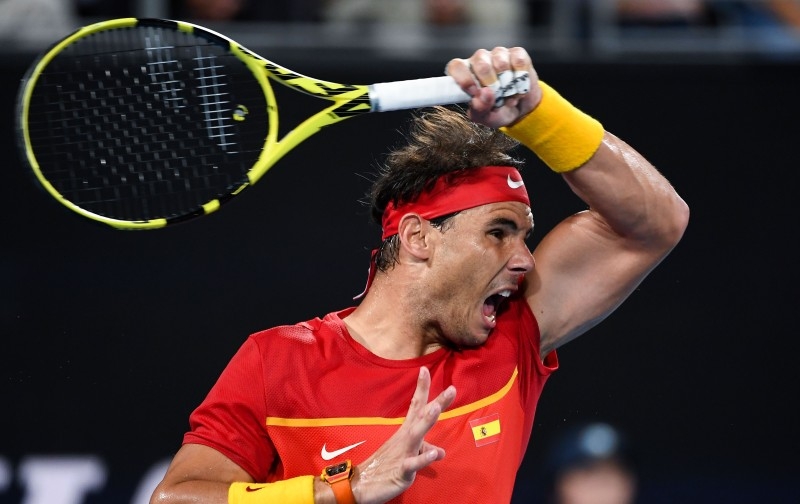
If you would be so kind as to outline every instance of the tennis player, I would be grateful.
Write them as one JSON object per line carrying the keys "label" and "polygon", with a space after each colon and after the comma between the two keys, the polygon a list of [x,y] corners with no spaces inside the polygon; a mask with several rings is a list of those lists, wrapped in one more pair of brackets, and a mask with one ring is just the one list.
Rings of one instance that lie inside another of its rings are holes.
{"label": "tennis player", "polygon": [[[382,228],[382,242],[373,254],[367,289],[357,306],[294,325],[271,328],[248,337],[204,400],[191,415],[189,430],[151,503],[329,503],[348,504],[457,502],[497,504],[511,500],[516,473],[530,439],[537,402],[548,377],[558,366],[556,349],[586,332],[616,309],[680,240],[688,221],[689,209],[664,177],[633,149],[538,79],[528,53],[519,47],[476,51],[468,60],[452,59],[446,70],[472,98],[467,113],[438,108],[416,114],[406,145],[390,153],[371,191],[372,212]],[[545,235],[532,254],[526,242],[534,226],[528,189],[519,171],[521,163],[509,153],[520,143],[534,152],[586,203],[588,210],[569,216]]]}

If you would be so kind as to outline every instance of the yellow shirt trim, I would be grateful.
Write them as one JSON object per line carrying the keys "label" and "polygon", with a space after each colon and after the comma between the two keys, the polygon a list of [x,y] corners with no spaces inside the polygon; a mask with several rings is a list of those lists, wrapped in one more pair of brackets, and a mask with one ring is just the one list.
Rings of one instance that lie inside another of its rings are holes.
{"label": "yellow shirt trim", "polygon": [[[391,418],[377,417],[347,417],[315,419],[267,417],[266,426],[299,427],[325,427],[347,425],[401,425],[406,417]],[[443,420],[467,414],[497,402],[505,396],[513,386],[519,371],[516,367],[509,381],[499,390],[493,394],[477,401],[442,413],[438,419]]]}

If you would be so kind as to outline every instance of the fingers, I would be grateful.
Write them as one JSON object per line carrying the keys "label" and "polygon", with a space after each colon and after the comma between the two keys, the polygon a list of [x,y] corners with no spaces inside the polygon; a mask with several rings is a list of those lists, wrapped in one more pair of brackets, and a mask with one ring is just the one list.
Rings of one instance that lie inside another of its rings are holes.
{"label": "fingers", "polygon": [[434,462],[443,459],[445,455],[445,450],[442,448],[423,441],[423,443],[419,455],[406,458],[403,463],[402,469],[407,477],[411,477],[410,476]]}
{"label": "fingers", "polygon": [[431,424],[427,427],[426,432],[437,421],[441,412],[452,404],[456,394],[455,389],[452,385],[447,388],[443,391],[433,400],[428,403],[431,382],[430,371],[425,367],[421,367],[415,391],[412,398],[406,418],[407,421],[413,421],[419,419],[424,419],[423,425]]}
{"label": "fingers", "polygon": [[450,61],[445,68],[445,74],[451,76],[462,88],[470,96],[474,97],[480,92],[481,84],[472,72],[471,66],[468,60],[458,58]]}
{"label": "fingers", "polygon": [[430,374],[427,368],[421,366],[418,378],[417,383],[409,408],[406,418],[409,419],[418,417],[428,401],[428,399],[430,388]]}
{"label": "fingers", "polygon": [[456,395],[455,387],[451,385],[444,390],[434,399],[428,402],[431,381],[430,374],[427,368],[421,367],[416,387],[404,424],[410,432],[411,442],[417,446],[424,441],[424,437],[438,420],[441,413],[452,404]]}
{"label": "fingers", "polygon": [[490,52],[484,51],[476,51],[477,62],[473,64],[473,68],[479,81],[486,87],[492,90],[495,101],[492,108],[498,108],[504,105],[507,98],[528,93],[530,89],[530,74],[533,70],[529,55],[521,48],[513,48],[497,47]]}
{"label": "fingers", "polygon": [[426,464],[435,461],[443,459],[445,455],[445,450],[438,446],[429,443],[424,440],[420,449],[420,456],[425,456]]}
{"label": "fingers", "polygon": [[483,49],[478,50],[467,60],[459,59],[450,61],[445,71],[463,86],[467,93],[485,103],[491,103],[492,108],[502,107],[507,98],[528,93],[531,88],[531,75],[533,71],[532,63],[529,55],[523,48],[517,47],[511,48],[497,47],[490,51]]}
{"label": "fingers", "polygon": [[422,366],[405,420],[396,432],[368,458],[359,464],[353,486],[359,502],[385,502],[400,494],[412,484],[418,471],[445,457],[444,449],[426,442],[424,438],[439,419],[440,414],[452,404],[456,395],[455,387],[449,386],[432,400],[428,401],[431,384],[431,376],[427,368]]}
{"label": "fingers", "polygon": [[413,448],[415,455],[408,456],[403,462],[402,471],[406,477],[410,477],[419,470],[438,460],[442,459],[445,455],[444,449],[427,442],[423,439],[438,420],[441,413],[453,403],[456,395],[456,390],[454,386],[449,386],[432,400],[428,402],[431,378],[427,368],[423,367],[420,370],[418,381],[404,425],[408,430],[408,442]]}
{"label": "fingers", "polygon": [[542,94],[530,55],[523,47],[497,47],[490,51],[483,49],[477,50],[469,59],[454,59],[447,64],[446,71],[472,98],[469,103],[469,117],[476,122],[494,128],[509,125],[533,110],[541,100]]}
{"label": "fingers", "polygon": [[[448,408],[453,402],[456,396],[456,391],[455,387],[451,385],[439,394],[435,400],[436,403],[438,403],[440,412]],[[438,420],[438,414],[437,417]]]}

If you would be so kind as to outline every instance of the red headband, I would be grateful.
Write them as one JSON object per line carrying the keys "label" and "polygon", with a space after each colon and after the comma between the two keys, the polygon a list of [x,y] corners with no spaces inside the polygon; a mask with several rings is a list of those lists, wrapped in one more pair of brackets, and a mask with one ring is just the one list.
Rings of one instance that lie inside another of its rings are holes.
{"label": "red headband", "polygon": [[453,185],[447,183],[444,177],[440,177],[432,189],[422,193],[416,201],[401,203],[397,208],[391,200],[383,213],[382,222],[383,231],[382,240],[397,234],[400,220],[406,213],[413,212],[428,220],[486,204],[509,201],[518,201],[530,206],[530,201],[520,174],[515,168],[507,166],[487,166],[471,170],[470,174]]}

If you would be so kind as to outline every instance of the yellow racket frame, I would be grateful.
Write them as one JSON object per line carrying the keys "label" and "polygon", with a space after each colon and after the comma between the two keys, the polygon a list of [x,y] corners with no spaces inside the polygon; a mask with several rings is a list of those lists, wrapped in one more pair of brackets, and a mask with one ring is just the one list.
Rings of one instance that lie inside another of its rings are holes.
{"label": "yellow racket frame", "polygon": [[[29,104],[33,90],[39,77],[53,59],[68,46],[80,39],[106,30],[136,27],[142,23],[176,24],[178,30],[190,33],[204,33],[227,42],[231,53],[247,65],[261,86],[266,101],[269,129],[259,158],[246,174],[248,179],[225,196],[237,195],[247,187],[254,184],[276,163],[291,150],[324,127],[354,116],[371,112],[368,85],[347,85],[312,78],[292,71],[274,63],[250,51],[224,35],[187,22],[166,20],[141,20],[137,18],[122,18],[97,23],[83,27],[52,46],[37,62],[24,82],[20,95],[20,108],[19,119],[26,159],[37,179],[50,195],[69,209],[87,218],[124,230],[160,229],[171,223],[169,218],[135,221],[114,219],[85,210],[64,197],[44,176],[32,148],[28,127]],[[270,78],[295,90],[316,97],[335,102],[307,119],[278,140],[278,109]],[[221,205],[220,199],[214,199],[202,205],[203,215],[216,211]]]}

